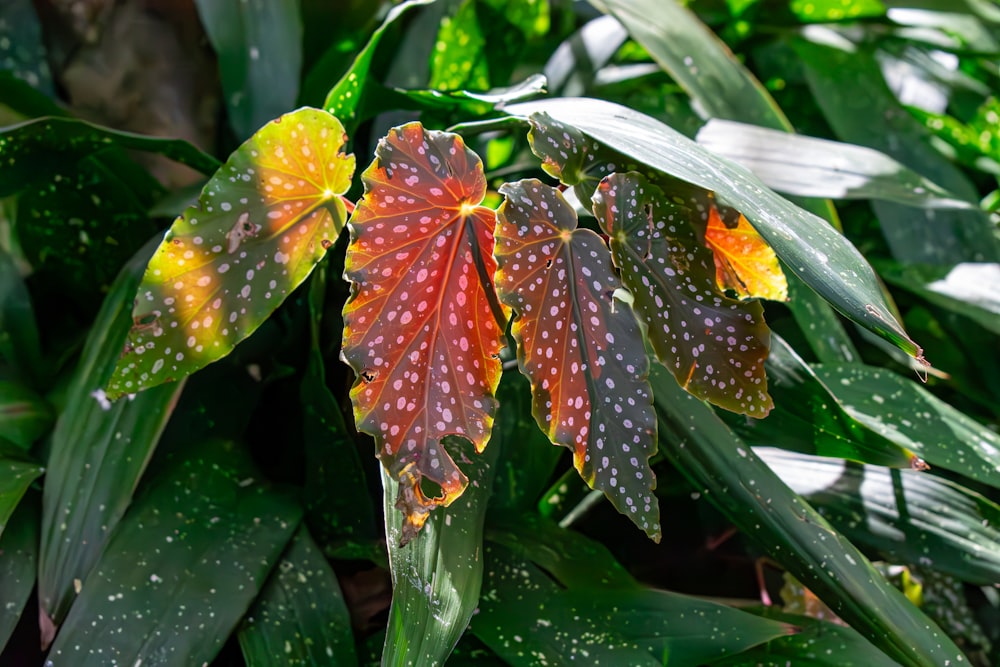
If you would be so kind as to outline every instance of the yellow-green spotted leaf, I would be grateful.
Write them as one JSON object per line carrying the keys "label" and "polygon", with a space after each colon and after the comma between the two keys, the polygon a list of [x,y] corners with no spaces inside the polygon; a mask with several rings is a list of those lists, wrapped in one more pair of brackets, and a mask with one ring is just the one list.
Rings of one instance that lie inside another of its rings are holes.
{"label": "yellow-green spotted leaf", "polygon": [[353,155],[344,154],[345,133],[340,122],[325,111],[303,108],[268,123],[235,152],[204,188],[198,202],[175,221],[148,266],[136,296],[132,326],[124,352],[106,391],[111,398],[181,378],[222,357],[259,326],[308,275],[342,230],[347,213],[340,196],[349,187],[355,164]]}

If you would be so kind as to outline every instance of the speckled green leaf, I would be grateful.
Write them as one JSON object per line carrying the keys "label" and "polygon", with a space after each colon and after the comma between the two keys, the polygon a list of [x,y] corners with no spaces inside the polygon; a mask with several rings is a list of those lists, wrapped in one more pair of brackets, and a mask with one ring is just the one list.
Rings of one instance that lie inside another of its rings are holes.
{"label": "speckled green leaf", "polygon": [[489,70],[485,56],[486,38],[481,27],[477,12],[478,0],[459,0],[451,15],[443,17],[437,36],[437,45],[431,57],[429,86],[434,89],[443,90],[457,90],[462,89],[485,90],[490,87]]}
{"label": "speckled green leaf", "polygon": [[11,194],[40,179],[46,178],[64,168],[67,163],[73,163],[86,157],[96,155],[112,146],[160,154],[206,174],[212,174],[220,165],[219,161],[182,139],[168,139],[118,131],[73,118],[44,117],[0,129],[0,148],[5,158],[0,164],[0,196]]}
{"label": "speckled green leaf", "polygon": [[807,586],[844,620],[900,664],[910,667],[928,667],[967,661],[956,645],[900,593],[881,577],[857,548],[835,530],[812,507],[790,489],[704,404],[680,389],[665,372],[651,373],[657,410],[661,418],[661,447],[669,460],[690,480],[695,487],[761,548]]}
{"label": "speckled green leaf", "polygon": [[881,152],[862,146],[802,136],[731,121],[711,120],[699,131],[696,140],[708,149],[748,168],[770,188],[786,194],[837,199],[877,199],[924,208],[974,208],[977,204],[960,198]]}
{"label": "speckled green leaf", "polygon": [[844,405],[785,340],[774,335],[771,345],[771,353],[766,364],[771,391],[775,398],[775,407],[766,419],[752,420],[723,417],[747,443],[756,446],[774,446],[801,452],[899,468],[910,468],[916,454],[905,447],[871,430],[848,413]]}
{"label": "speckled green leaf", "polygon": [[218,57],[220,78],[225,98],[229,121],[239,138],[248,137],[268,121],[293,108],[297,97],[302,61],[302,27],[298,2],[294,0],[195,0],[202,25]]}
{"label": "speckled green leaf", "polygon": [[15,377],[25,382],[30,386],[38,386],[39,380],[46,375],[45,361],[42,355],[39,332],[30,295],[19,268],[7,250],[0,249],[0,358],[14,371]]}
{"label": "speckled green leaf", "polygon": [[48,655],[50,667],[80,667],[149,664],[183,667],[210,663],[256,597],[295,530],[302,511],[292,499],[262,484],[245,451],[227,441],[195,442],[185,453],[167,462],[116,529],[93,572],[82,581],[80,593],[62,624]]}
{"label": "speckled green leaf", "polygon": [[369,83],[373,58],[380,42],[386,31],[402,16],[414,7],[431,3],[434,0],[408,0],[393,7],[387,14],[382,24],[372,35],[365,47],[356,57],[350,68],[330,90],[324,103],[324,109],[342,120],[349,131],[353,131],[362,118],[364,100],[367,94],[366,87]]}
{"label": "speckled green leaf", "polygon": [[856,364],[824,364],[814,366],[815,373],[844,405],[849,414],[876,433],[914,452],[933,467],[939,466],[1000,489],[1000,435],[934,396],[916,382],[884,369]]}
{"label": "speckled green leaf", "polygon": [[558,98],[510,105],[505,109],[509,114],[526,117],[543,110],[562,123],[574,126],[590,138],[600,142],[649,167],[715,193],[721,202],[740,211],[775,251],[784,264],[836,308],[852,319],[895,344],[912,356],[921,359],[922,349],[909,338],[887,304],[872,269],[853,245],[823,220],[777,195],[745,169],[715,156],[657,120],[618,105],[598,100],[577,98]]}
{"label": "speckled green leaf", "polygon": [[0,380],[0,435],[27,450],[30,448],[38,438],[48,431],[54,420],[54,414],[50,405],[37,393],[20,383]]}
{"label": "speckled green leaf", "polygon": [[847,2],[840,0],[762,0],[753,4],[753,10],[755,14],[765,18],[766,22],[782,22],[786,20],[804,24],[817,23],[828,23],[880,17],[886,15],[886,6],[879,0],[851,0]]}
{"label": "speckled green leaf", "polygon": [[238,634],[240,646],[248,667],[271,667],[280,656],[281,664],[291,667],[349,666],[358,664],[349,614],[336,575],[307,530],[300,526],[242,623]]}
{"label": "speckled green leaf", "polygon": [[0,458],[0,536],[5,530],[9,520],[24,495],[33,481],[42,475],[44,469],[37,464],[20,458],[5,458]]}
{"label": "speckled green leaf", "polygon": [[0,7],[0,69],[9,71],[33,87],[50,96],[54,96],[51,72],[48,65],[47,56],[42,34],[42,29],[32,0],[5,0]]}
{"label": "speckled green leaf", "polygon": [[16,513],[7,521],[0,539],[0,600],[0,654],[18,623],[24,609],[34,588],[38,556],[38,523],[39,510],[37,497],[27,497],[20,504]]}
{"label": "speckled green leaf", "polygon": [[594,214],[611,240],[612,257],[635,301],[635,310],[646,325],[646,334],[657,356],[687,391],[725,409],[753,417],[765,417],[774,405],[768,393],[764,364],[769,349],[770,331],[764,322],[763,308],[758,301],[743,301],[727,297],[718,286],[713,252],[699,238],[697,230],[704,214],[677,202],[636,172],[607,175],[600,183],[593,198]]}
{"label": "speckled green leaf", "polygon": [[[916,119],[903,109],[887,85],[875,55],[869,48],[857,46],[837,33],[827,32],[809,33],[817,40],[827,35],[821,42],[798,38],[792,42],[796,53],[803,62],[810,90],[839,139],[879,150],[917,171],[962,199],[973,201],[978,199],[976,189],[966,176],[931,144],[929,134]],[[874,202],[874,209],[894,257],[900,261],[949,264],[965,261],[999,261],[1000,243],[994,233],[994,223],[980,210],[922,210],[889,202]],[[870,118],[880,118],[880,123],[871,123]]]}
{"label": "speckled green leaf", "polygon": [[976,585],[1000,584],[1000,505],[956,483],[928,473],[912,471],[892,471],[881,467],[846,463],[835,459],[816,457],[774,449],[763,448],[754,450],[783,481],[812,504],[832,525],[855,543],[891,562],[930,567]]}
{"label": "speckled green leaf", "polygon": [[74,596],[74,580],[84,580],[103,548],[110,533],[131,502],[132,495],[170,415],[181,388],[180,384],[167,385],[111,405],[101,389],[114,369],[131,322],[129,312],[139,279],[156,242],[152,240],[126,267],[113,284],[92,328],[65,397],[66,408],[58,417],[51,441],[43,499],[39,595],[41,607],[56,623],[61,622]]}
{"label": "speckled green leaf", "polygon": [[810,617],[783,613],[775,607],[747,609],[766,618],[788,623],[797,627],[799,632],[775,639],[734,656],[709,663],[714,667],[788,667],[792,665],[814,667],[897,667],[898,663],[876,648],[855,630],[833,622],[818,620]]}
{"label": "speckled green leaf", "polygon": [[236,151],[205,187],[198,203],[175,221],[148,266],[136,296],[132,325],[124,352],[106,391],[111,398],[182,378],[229,353],[236,344],[255,330],[309,274],[342,230],[347,213],[340,195],[348,189],[354,170],[354,157],[342,153],[346,137],[339,120],[320,110],[304,108],[271,121]]}
{"label": "speckled green leaf", "polygon": [[464,462],[463,469],[469,481],[466,491],[449,506],[439,508],[430,514],[420,532],[408,543],[401,546],[407,526],[404,516],[398,509],[399,484],[382,466],[383,501],[386,524],[386,536],[393,582],[393,595],[382,658],[383,665],[426,665],[430,667],[443,664],[465,630],[477,606],[483,574],[483,529],[488,499],[491,493],[499,450],[504,447],[504,431],[495,434],[481,455],[466,439],[448,438],[445,444]]}
{"label": "speckled green leaf", "polygon": [[654,495],[655,479],[647,460],[655,453],[655,418],[649,405],[651,398],[646,377],[649,367],[637,321],[628,302],[620,298],[621,282],[611,268],[611,254],[602,239],[591,230],[579,228],[576,213],[557,190],[534,179],[505,184],[499,189],[506,199],[498,210],[495,254],[497,261],[496,284],[499,298],[516,312],[512,326],[520,369],[532,381],[533,415],[552,442],[571,449],[577,471],[590,486],[605,493],[614,506],[657,542],[660,535],[658,504]]}
{"label": "speckled green leaf", "polygon": [[[782,623],[770,621],[714,603],[671,593],[642,588],[637,585],[623,589],[562,588],[533,563],[522,559],[499,545],[489,544],[486,549],[487,571],[479,613],[473,620],[472,632],[512,666],[594,664],[642,666],[660,665],[669,654],[669,664],[695,667],[714,657],[742,650],[761,642],[790,633],[792,628]],[[595,580],[600,572],[594,567]]]}

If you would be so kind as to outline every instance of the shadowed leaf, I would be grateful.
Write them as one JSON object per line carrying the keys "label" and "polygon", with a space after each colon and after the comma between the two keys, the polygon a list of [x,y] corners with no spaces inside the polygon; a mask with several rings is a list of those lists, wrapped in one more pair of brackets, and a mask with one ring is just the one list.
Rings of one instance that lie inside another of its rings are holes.
{"label": "shadowed leaf", "polygon": [[734,224],[724,221],[716,206],[711,206],[705,234],[706,245],[713,250],[717,284],[720,288],[732,290],[742,299],[759,298],[781,301],[788,299],[788,286],[774,251],[760,236],[741,213]]}
{"label": "shadowed leaf", "polygon": [[630,518],[655,541],[660,537],[658,506],[652,491],[656,482],[647,460],[655,451],[655,418],[651,409],[651,395],[646,378],[649,367],[639,328],[628,303],[620,299],[621,282],[612,271],[610,253],[601,238],[591,230],[577,229],[576,214],[558,191],[533,179],[503,185],[499,190],[507,199],[498,211],[497,246],[497,287],[501,299],[518,313],[511,330],[518,343],[519,366],[532,382],[534,416],[551,441],[573,450],[575,467],[590,486],[605,493],[617,509]]}
{"label": "shadowed leaf", "polygon": [[0,543],[0,595],[4,603],[0,608],[0,653],[1,653],[18,624],[35,584],[38,557],[39,505],[37,497],[29,496],[21,502],[16,513],[5,524]]}
{"label": "shadowed leaf", "polygon": [[[503,328],[508,316],[497,301],[492,281],[495,264],[492,256],[495,213],[480,205],[487,185],[481,161],[455,134],[427,131],[417,122],[392,129],[379,143],[374,161],[362,176],[367,190],[350,221],[351,236],[344,276],[353,282],[353,296],[344,309],[345,326],[343,356],[359,376],[351,392],[358,429],[376,436],[380,458],[401,489],[397,506],[408,516],[403,541],[413,538],[434,506],[451,504],[463,491],[468,481],[440,443],[446,434],[468,438],[480,452],[488,441],[496,405],[494,394],[501,375],[499,353],[505,344]],[[440,486],[441,495],[430,498],[420,486],[422,479]]]}
{"label": "shadowed leaf", "polygon": [[726,297],[716,286],[716,269],[712,251],[700,243],[693,227],[699,215],[681,204],[674,203],[658,188],[636,173],[610,175],[602,180],[594,197],[594,212],[611,239],[612,255],[635,299],[636,310],[648,326],[647,334],[657,356],[686,390],[728,410],[757,417],[765,416],[774,404],[767,393],[764,360],[767,355],[770,336],[759,302],[743,302]]}
{"label": "shadowed leaf", "polygon": [[354,169],[354,157],[341,153],[346,139],[340,122],[322,110],[301,109],[274,120],[241,146],[205,187],[198,203],[175,221],[148,266],[136,297],[132,326],[123,355],[107,388],[111,398],[184,377],[229,353],[238,342],[253,332],[309,273],[340,232],[347,212],[339,196],[348,189]]}

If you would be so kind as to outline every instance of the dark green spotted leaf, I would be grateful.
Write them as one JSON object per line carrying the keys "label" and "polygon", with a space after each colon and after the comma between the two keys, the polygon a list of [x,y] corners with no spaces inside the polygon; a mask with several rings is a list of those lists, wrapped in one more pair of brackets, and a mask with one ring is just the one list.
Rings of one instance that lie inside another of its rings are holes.
{"label": "dark green spotted leaf", "polygon": [[913,381],[887,370],[858,364],[821,364],[813,367],[818,376],[854,418],[879,435],[915,453],[932,466],[957,472],[978,481],[1000,489],[1000,435],[941,400]]}
{"label": "dark green spotted leaf", "polygon": [[993,585],[1000,581],[1000,506],[985,497],[949,480],[927,473],[912,471],[894,471],[877,466],[851,464],[832,458],[816,457],[774,449],[761,448],[754,450],[793,490],[807,499],[837,529],[853,542],[891,562],[928,566],[971,583]]}
{"label": "dark green spotted leaf", "polygon": [[758,614],[766,618],[787,623],[796,627],[798,632],[764,643],[734,656],[711,662],[712,667],[788,667],[792,665],[807,665],[811,667],[898,667],[898,663],[879,650],[851,627],[796,614],[784,613],[773,607],[746,609],[751,613]]}
{"label": "dark green spotted leaf", "polygon": [[201,22],[218,58],[220,76],[230,123],[240,139],[248,137],[270,120],[292,108],[297,98],[302,60],[302,28],[299,5],[296,0],[195,0]]}
{"label": "dark green spotted leaf", "polygon": [[526,118],[537,112],[545,112],[562,123],[575,127],[586,136],[658,171],[714,193],[720,202],[741,212],[774,250],[784,264],[832,305],[850,318],[898,346],[909,355],[922,360],[922,349],[911,340],[895,317],[869,264],[851,243],[826,222],[776,194],[745,169],[714,155],[666,125],[648,116],[609,102],[583,98],[558,98],[510,105],[504,110],[509,114]]}
{"label": "dark green spotted leaf", "polygon": [[37,496],[29,496],[21,502],[15,514],[5,523],[0,540],[0,620],[0,654],[3,650],[18,623],[34,588],[37,570],[38,548],[39,505]]}
{"label": "dark green spotted leaf", "polygon": [[125,350],[106,391],[113,398],[184,377],[229,353],[236,344],[255,330],[308,275],[340,233],[347,213],[340,195],[348,189],[354,170],[354,156],[342,153],[346,137],[338,120],[323,111],[304,108],[271,121],[237,150],[206,185],[198,202],[174,222],[147,268],[136,297],[132,327]]}
{"label": "dark green spotted leaf", "polygon": [[291,498],[263,484],[244,450],[228,442],[211,440],[194,443],[184,452],[167,461],[115,530],[93,572],[80,583],[80,592],[58,632],[47,658],[51,667],[94,667],[110,665],[198,665],[210,663],[250,606],[295,530],[302,511]]}
{"label": "dark green spotted leaf", "polygon": [[41,179],[47,179],[66,165],[117,147],[159,154],[209,175],[221,166],[219,161],[184,140],[155,137],[114,130],[74,118],[44,117],[0,129],[0,148],[5,158],[0,164],[0,197],[14,193]]}
{"label": "dark green spotted leaf", "polygon": [[611,240],[612,256],[635,300],[635,307],[647,328],[647,335],[658,358],[689,393],[732,411],[754,417],[765,417],[774,404],[768,394],[764,368],[770,337],[759,302],[730,299],[722,293],[716,281],[716,267],[712,251],[698,240],[694,227],[702,215],[668,198],[663,191],[635,172],[605,176],[593,197],[595,215]]}
{"label": "dark green spotted leaf", "polygon": [[612,258],[603,240],[591,230],[578,229],[575,212],[558,191],[534,179],[501,185],[505,201],[498,211],[495,253],[498,265],[496,280],[499,298],[517,313],[511,330],[517,342],[520,369],[531,380],[535,419],[552,442],[572,450],[576,469],[590,486],[605,493],[618,510],[627,516],[656,541],[660,535],[658,507],[653,491],[656,481],[647,460],[655,451],[655,420],[650,407],[651,397],[646,377],[649,366],[637,321],[610,264]]}
{"label": "dark green spotted leaf", "polygon": [[39,597],[42,610],[57,624],[63,619],[74,597],[76,582],[84,580],[100,555],[110,535],[131,502],[133,492],[157,444],[181,391],[182,384],[162,385],[128,400],[110,404],[101,389],[113,372],[131,324],[129,312],[143,270],[155,246],[155,238],[131,260],[113,284],[92,327],[65,397],[66,409],[59,415],[51,439],[44,490],[39,577]]}
{"label": "dark green spotted leaf", "polygon": [[350,615],[334,571],[306,529],[300,526],[241,625],[238,635],[240,646],[248,667],[270,667],[280,655],[281,664],[293,667],[344,666],[357,665]]}
{"label": "dark green spotted leaf", "polygon": [[735,416],[721,415],[746,442],[754,446],[773,446],[805,453],[898,468],[910,468],[918,456],[912,451],[870,429],[853,417],[844,405],[785,340],[778,336],[772,336],[770,353],[766,365],[770,390],[775,399],[775,407],[765,420],[747,420]]}
{"label": "dark green spotted leaf", "polygon": [[0,9],[0,70],[8,71],[34,88],[50,96],[54,96],[51,72],[49,68],[40,22],[32,0],[5,0]]}
{"label": "dark green spotted leaf", "polygon": [[478,0],[461,0],[452,15],[443,17],[437,36],[437,47],[431,56],[429,85],[432,89],[443,90],[458,90],[462,89],[485,90],[490,87],[489,69],[485,56],[486,37],[483,32],[477,13]]}
{"label": "dark green spotted leaf", "polygon": [[909,667],[955,664],[966,660],[958,647],[905,597],[885,581],[856,547],[830,526],[817,511],[785,485],[706,405],[681,390],[668,375],[655,369],[651,376],[662,434],[660,443],[667,457],[700,491],[750,538],[825,602],[834,612],[900,664]]}
{"label": "dark green spotted leaf", "polygon": [[537,565],[499,545],[489,544],[486,551],[487,571],[479,613],[473,620],[471,631],[514,667],[533,665],[662,665],[667,655],[671,665],[695,667],[711,660],[793,632],[794,628],[784,623],[767,620],[715,603],[667,592],[642,588],[635,584],[623,587],[594,589],[585,585],[563,589]]}

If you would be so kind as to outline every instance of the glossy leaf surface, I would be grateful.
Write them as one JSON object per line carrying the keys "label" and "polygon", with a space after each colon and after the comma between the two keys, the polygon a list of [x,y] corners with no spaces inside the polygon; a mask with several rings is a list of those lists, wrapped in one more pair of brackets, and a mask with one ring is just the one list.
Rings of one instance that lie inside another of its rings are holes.
{"label": "glossy leaf surface", "polygon": [[926,208],[943,207],[970,208],[975,205],[958,197],[881,152],[862,146],[797,135],[742,123],[715,119],[706,124],[698,133],[697,140],[699,144],[750,169],[768,186],[782,193],[806,196],[820,196],[839,199],[872,198]]}
{"label": "glossy leaf surface", "polygon": [[876,466],[847,464],[843,461],[766,448],[754,450],[792,489],[806,498],[839,530],[855,543],[895,563],[932,564],[934,569],[979,585],[992,585],[1000,582],[1000,506],[985,497],[951,481],[932,474],[910,471],[894,471]]}
{"label": "glossy leaf surface", "polygon": [[656,404],[664,436],[660,439],[666,455],[706,497],[772,557],[819,596],[837,614],[901,665],[916,667],[962,662],[966,659],[956,645],[897,590],[885,581],[856,547],[834,529],[811,506],[789,488],[702,403],[679,389],[671,379],[658,372],[650,375],[656,394]]}
{"label": "glossy leaf surface", "polygon": [[139,664],[200,665],[210,663],[254,600],[293,534],[302,512],[293,498],[262,483],[246,452],[225,441],[198,441],[164,465],[118,527],[91,574],[82,582],[79,594],[58,633],[47,658],[53,667],[90,667]]}
{"label": "glossy leaf surface", "polygon": [[756,417],[766,416],[773,404],[767,390],[764,362],[768,349],[770,333],[763,319],[763,309],[758,302],[743,302],[726,297],[717,287],[715,261],[712,250],[699,243],[692,222],[699,217],[695,212],[670,200],[662,190],[634,172],[610,175],[602,180],[594,197],[594,213],[611,239],[613,258],[635,299],[636,309],[647,325],[647,334],[657,356],[687,391],[732,411]]}
{"label": "glossy leaf surface", "polygon": [[[417,122],[392,129],[379,143],[374,161],[363,175],[366,192],[350,221],[351,237],[344,276],[354,283],[351,300],[346,304],[343,356],[358,376],[351,393],[358,429],[376,436],[380,459],[400,485],[399,507],[409,519],[404,539],[413,538],[434,506],[449,504],[461,494],[468,482],[440,441],[449,434],[469,439],[480,452],[487,444],[496,406],[494,395],[501,373],[499,355],[505,344],[506,313],[497,301],[492,281],[495,264],[492,255],[495,212],[479,205],[487,190],[481,160],[454,134],[426,130]],[[440,486],[440,496],[428,497],[419,485],[423,479]]]}
{"label": "glossy leaf surface", "polygon": [[922,358],[922,349],[911,340],[894,316],[868,263],[852,244],[825,221],[778,196],[744,168],[719,158],[655,119],[616,104],[587,98],[561,98],[509,105],[505,110],[512,115],[526,117],[543,110],[562,123],[574,126],[586,136],[654,169],[715,193],[719,201],[742,212],[792,271],[842,313],[890,341],[915,358]]}
{"label": "glossy leaf surface", "polygon": [[270,667],[280,655],[281,663],[289,667],[316,667],[324,665],[349,666],[357,663],[350,615],[334,571],[306,529],[301,526],[286,549],[244,620],[238,634],[240,646],[248,667]]}
{"label": "glossy leaf surface", "polygon": [[102,552],[111,534],[131,502],[133,493],[171,415],[183,385],[179,383],[157,387],[129,399],[110,404],[101,389],[113,372],[131,324],[129,311],[144,268],[156,242],[152,240],[124,268],[114,282],[94,322],[66,394],[66,409],[59,414],[51,439],[44,488],[39,573],[39,596],[41,609],[57,624],[63,619],[75,595],[74,580],[84,581]]}
{"label": "glossy leaf surface", "polygon": [[647,461],[655,451],[655,418],[650,407],[651,393],[646,379],[648,365],[640,330],[611,265],[611,256],[601,237],[589,230],[578,228],[574,211],[558,191],[534,179],[504,184],[499,191],[507,198],[497,213],[497,287],[501,300],[516,311],[512,332],[518,343],[518,358],[522,372],[531,380],[534,416],[551,441],[573,450],[575,467],[589,485],[605,493],[618,510],[629,517],[655,541],[660,535],[654,476]]}
{"label": "glossy leaf surface", "polygon": [[5,531],[7,524],[32,482],[43,474],[44,468],[34,463],[18,458],[12,458],[2,457],[0,461],[0,536]]}
{"label": "glossy leaf surface", "polygon": [[259,326],[312,269],[340,233],[347,213],[339,195],[348,189],[354,170],[354,157],[342,153],[346,137],[338,120],[323,111],[305,108],[270,122],[236,151],[204,188],[198,203],[175,221],[146,269],[133,311],[133,324],[124,353],[106,391],[112,398],[181,378],[222,357]]}
{"label": "glossy leaf surface", "polygon": [[736,222],[724,221],[717,207],[711,206],[705,233],[705,243],[713,252],[716,271],[716,281],[720,289],[733,290],[741,299],[761,298],[779,301],[788,300],[788,289],[786,280],[773,249],[763,240],[742,214],[737,214]]}

